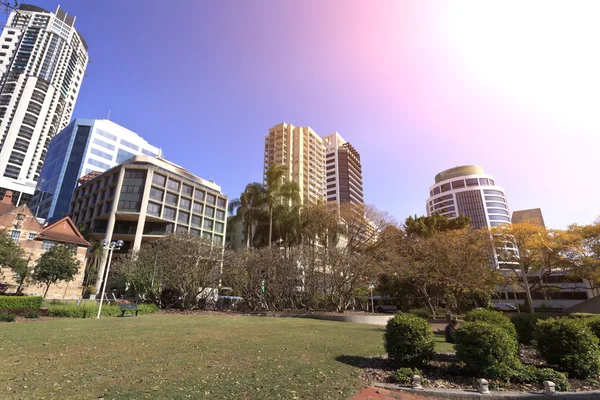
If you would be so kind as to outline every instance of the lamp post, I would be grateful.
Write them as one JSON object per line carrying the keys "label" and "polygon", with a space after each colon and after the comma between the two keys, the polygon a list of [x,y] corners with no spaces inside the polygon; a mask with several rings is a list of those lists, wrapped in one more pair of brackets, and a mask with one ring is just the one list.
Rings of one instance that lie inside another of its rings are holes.
{"label": "lamp post", "polygon": [[114,243],[114,241],[109,243],[105,238],[103,241],[104,250],[108,250],[108,263],[104,277],[103,276],[102,288],[99,307],[97,318],[98,319],[100,318],[103,300],[110,269],[113,251],[122,247],[124,243],[121,239]]}

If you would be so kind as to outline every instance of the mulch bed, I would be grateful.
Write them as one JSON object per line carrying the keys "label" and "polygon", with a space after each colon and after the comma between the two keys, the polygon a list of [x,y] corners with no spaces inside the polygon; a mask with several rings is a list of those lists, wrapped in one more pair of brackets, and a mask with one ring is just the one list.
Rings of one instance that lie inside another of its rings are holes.
{"label": "mulch bed", "polygon": [[[476,378],[456,375],[456,370],[454,366],[457,361],[455,354],[437,354],[434,360],[424,367],[419,369],[423,372],[423,377],[429,381],[422,386],[433,388],[458,389],[477,389]],[[387,354],[363,359],[359,367],[363,368],[362,379],[369,384],[376,382],[394,383],[392,377],[396,370],[387,359]],[[532,346],[520,346],[520,358],[523,363],[543,367],[548,367],[545,361]],[[544,391],[542,382],[538,384],[505,384],[495,390],[502,391],[520,391],[527,392]],[[577,392],[584,391],[600,390],[600,382],[592,380],[586,381],[575,379],[568,379],[573,391]],[[491,381],[490,389],[493,385]]]}

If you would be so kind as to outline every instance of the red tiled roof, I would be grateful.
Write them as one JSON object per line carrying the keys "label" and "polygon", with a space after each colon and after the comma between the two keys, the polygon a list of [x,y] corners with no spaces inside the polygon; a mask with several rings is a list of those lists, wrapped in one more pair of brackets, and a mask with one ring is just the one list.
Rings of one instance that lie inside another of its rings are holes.
{"label": "red tiled roof", "polygon": [[47,226],[37,235],[36,240],[47,240],[78,245],[79,246],[89,247],[90,243],[85,240],[69,216],[67,216]]}
{"label": "red tiled roof", "polygon": [[95,178],[96,177],[102,174],[102,172],[96,171],[92,171],[87,174],[81,177],[76,181],[79,183],[83,183]]}

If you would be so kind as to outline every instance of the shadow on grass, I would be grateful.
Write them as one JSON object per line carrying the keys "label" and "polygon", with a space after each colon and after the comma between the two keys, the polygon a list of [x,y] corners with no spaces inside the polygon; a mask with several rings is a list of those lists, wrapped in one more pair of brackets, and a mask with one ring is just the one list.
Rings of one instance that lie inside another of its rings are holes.
{"label": "shadow on grass", "polygon": [[394,369],[390,362],[386,359],[379,357],[368,357],[356,356],[342,355],[335,358],[336,361],[355,367],[363,369],[369,368],[373,369],[390,370]]}

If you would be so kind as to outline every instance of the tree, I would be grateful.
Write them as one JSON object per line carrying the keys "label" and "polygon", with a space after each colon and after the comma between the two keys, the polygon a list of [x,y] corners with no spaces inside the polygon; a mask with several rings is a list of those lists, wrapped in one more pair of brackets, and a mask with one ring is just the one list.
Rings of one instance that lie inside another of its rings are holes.
{"label": "tree", "polygon": [[97,276],[98,268],[102,260],[103,254],[105,251],[104,247],[101,241],[97,240],[91,240],[90,243],[91,245],[88,249],[84,275],[83,286],[83,290],[84,294],[89,285],[93,285]]}
{"label": "tree", "polygon": [[437,232],[442,232],[467,228],[470,224],[470,217],[460,215],[456,218],[450,219],[436,212],[430,216],[425,216],[417,217],[417,215],[408,217],[405,221],[405,232],[409,235],[415,235],[421,237],[427,237]]}
{"label": "tree", "polygon": [[299,189],[296,183],[284,179],[287,169],[284,165],[278,164],[272,164],[267,170],[265,176],[266,189],[265,192],[265,201],[267,208],[269,223],[268,246],[271,247],[273,234],[273,214],[275,206],[286,201],[294,203],[299,202]]}
{"label": "tree", "polygon": [[33,273],[33,277],[34,281],[47,285],[43,297],[45,298],[51,284],[54,284],[59,281],[72,281],[79,268],[79,262],[75,257],[71,246],[61,244],[57,244],[43,254],[38,261]]}
{"label": "tree", "polygon": [[252,182],[247,185],[239,198],[231,200],[229,203],[229,213],[236,213],[235,218],[240,218],[243,224],[244,236],[247,248],[254,246],[254,241],[253,239],[255,226],[264,214],[264,209],[266,197],[265,186],[257,182]]}
{"label": "tree", "polygon": [[6,231],[0,231],[0,266],[12,269],[16,276],[16,281],[18,285],[17,289],[17,293],[21,293],[24,284],[29,277],[31,271],[30,271],[24,250],[10,237]]}
{"label": "tree", "polygon": [[587,289],[596,288],[600,279],[600,217],[592,224],[581,226],[575,224],[570,226],[567,231],[578,239],[577,245],[573,246],[566,256],[572,263],[572,271],[574,276],[585,279],[593,286]]}
{"label": "tree", "polygon": [[[492,233],[495,240],[495,246],[498,251],[498,256],[502,268],[512,272],[506,276],[509,283],[516,284],[524,289],[526,296],[526,305],[530,314],[535,312],[531,293],[537,289],[543,288],[547,276],[557,269],[569,270],[573,264],[567,255],[573,247],[577,245],[577,236],[569,232],[557,230],[549,230],[542,226],[534,223],[526,222],[500,226],[492,229]],[[534,273],[541,275],[530,282],[529,275]]]}

